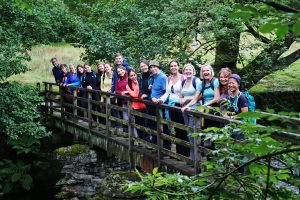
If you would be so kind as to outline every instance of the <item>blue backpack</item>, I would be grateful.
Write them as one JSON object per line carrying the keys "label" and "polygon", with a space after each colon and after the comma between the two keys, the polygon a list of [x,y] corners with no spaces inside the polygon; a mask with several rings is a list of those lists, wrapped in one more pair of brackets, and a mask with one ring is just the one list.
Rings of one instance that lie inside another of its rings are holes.
{"label": "blue backpack", "polygon": [[[242,92],[240,92],[240,94],[238,96],[234,98],[234,103],[233,101],[232,106],[235,112],[238,113],[238,100],[241,94],[247,99],[248,109],[249,112],[254,112],[255,110],[256,105],[254,97],[249,93],[247,89],[246,89]],[[250,123],[252,124],[256,124],[256,119],[254,118],[250,118]]]}
{"label": "blue backpack", "polygon": [[248,105],[248,111],[250,112],[254,112],[255,110],[256,105],[254,97],[249,93],[247,89],[243,91],[242,94],[246,97]]}

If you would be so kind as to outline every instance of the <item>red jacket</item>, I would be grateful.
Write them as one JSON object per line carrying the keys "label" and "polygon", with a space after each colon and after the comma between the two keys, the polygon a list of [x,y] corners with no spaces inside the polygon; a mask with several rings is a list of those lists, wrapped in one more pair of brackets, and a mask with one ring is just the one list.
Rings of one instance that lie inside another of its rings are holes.
{"label": "red jacket", "polygon": [[[122,92],[127,91],[126,87],[127,83],[127,79],[128,79],[127,75],[123,75],[125,76],[122,78],[118,77],[117,84],[116,82],[115,88],[116,94],[122,94]],[[119,105],[120,104],[126,104],[127,102],[127,100],[117,98],[119,99],[117,99]]]}
{"label": "red jacket", "polygon": [[[126,88],[126,89],[129,93],[130,96],[135,98],[137,99],[141,99],[140,96],[140,92],[138,82],[132,82],[132,90],[127,83]],[[139,109],[145,109],[146,107],[146,105],[144,103],[138,102],[133,101],[132,104],[132,108],[136,110]]]}

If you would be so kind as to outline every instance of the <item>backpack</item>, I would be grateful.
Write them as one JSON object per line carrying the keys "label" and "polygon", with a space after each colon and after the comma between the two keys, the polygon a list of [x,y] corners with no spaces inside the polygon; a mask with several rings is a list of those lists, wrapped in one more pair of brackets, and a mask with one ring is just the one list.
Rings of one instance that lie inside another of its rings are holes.
{"label": "backpack", "polygon": [[[197,90],[196,87],[196,79],[198,79],[194,76],[192,79],[192,84],[195,90]],[[185,78],[182,82],[182,88],[183,88],[186,81],[186,80]]]}
{"label": "backpack", "polygon": [[210,86],[207,86],[206,88],[206,82],[204,79],[202,82],[202,88],[200,93],[202,96],[202,104],[204,104],[204,100],[203,95],[205,90],[211,88],[214,92],[214,81],[217,79],[214,77],[213,76],[210,82]]}
{"label": "backpack", "polygon": [[[234,109],[235,112],[238,113],[238,100],[241,94],[244,95],[247,100],[248,108],[248,112],[253,112],[255,111],[255,107],[256,105],[254,97],[249,93],[247,89],[243,90],[245,91],[240,92],[240,94],[236,97],[238,98],[235,98],[233,103],[232,105]],[[250,118],[250,123],[252,124],[256,124],[256,119],[254,118]]]}
{"label": "backpack", "polygon": [[254,97],[249,93],[247,89],[243,91],[242,94],[246,97],[248,105],[248,111],[250,112],[254,112],[255,110],[256,105]]}

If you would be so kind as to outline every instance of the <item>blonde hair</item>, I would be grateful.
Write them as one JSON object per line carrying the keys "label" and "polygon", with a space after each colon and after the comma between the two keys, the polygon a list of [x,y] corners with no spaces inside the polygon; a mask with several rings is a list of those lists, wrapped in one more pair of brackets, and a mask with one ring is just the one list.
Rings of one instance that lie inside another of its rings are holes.
{"label": "blonde hair", "polygon": [[202,72],[204,67],[208,67],[211,72],[212,77],[214,77],[214,71],[211,65],[209,64],[203,64],[205,65],[201,65],[200,72],[200,78],[203,79],[203,73]]}
{"label": "blonde hair", "polygon": [[193,70],[193,75],[197,74],[196,73],[195,67],[190,63],[186,63],[188,64],[185,64],[182,70],[183,74],[184,72],[184,71],[187,67],[191,67]]}

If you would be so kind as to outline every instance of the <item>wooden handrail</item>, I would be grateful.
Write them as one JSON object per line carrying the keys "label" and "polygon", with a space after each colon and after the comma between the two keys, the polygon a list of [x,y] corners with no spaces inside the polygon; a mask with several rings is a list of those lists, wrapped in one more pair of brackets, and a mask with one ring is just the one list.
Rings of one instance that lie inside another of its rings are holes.
{"label": "wooden handrail", "polygon": [[[119,95],[107,92],[103,92],[98,90],[92,90],[83,88],[79,88],[70,86],[69,88],[73,91],[73,100],[72,104],[63,101],[63,90],[61,88],[58,93],[53,91],[53,87],[61,87],[55,83],[43,82],[44,86],[44,89],[46,112],[52,116],[54,111],[58,111],[61,113],[61,117],[64,121],[64,116],[71,116],[75,124],[75,119],[84,119],[88,124],[89,133],[91,133],[92,126],[94,122],[92,118],[92,113],[98,116],[105,117],[105,124],[100,127],[106,127],[106,136],[108,142],[113,136],[111,130],[111,122],[117,122],[129,127],[129,150],[131,153],[134,149],[133,144],[134,139],[133,134],[133,129],[135,128],[139,130],[146,130],[148,134],[157,137],[157,144],[152,144],[149,146],[156,147],[157,152],[158,164],[160,166],[163,153],[167,153],[167,155],[177,155],[170,152],[162,146],[162,141],[165,140],[172,141],[172,144],[179,144],[193,149],[195,155],[194,164],[196,173],[201,163],[201,151],[206,148],[200,146],[200,142],[201,138],[197,137],[195,138],[193,143],[182,140],[171,135],[166,135],[163,131],[163,124],[168,125],[172,128],[178,128],[182,130],[193,130],[193,132],[197,132],[201,131],[201,121],[203,118],[213,120],[222,123],[229,123],[231,122],[244,123],[237,120],[231,120],[223,118],[223,117],[192,110],[186,110],[185,113],[193,117],[195,122],[192,127],[169,120],[164,119],[162,111],[165,109],[178,112],[178,114],[182,114],[182,113],[179,107],[162,104],[157,104],[147,100],[136,99],[129,96]],[[131,108],[131,102],[140,102],[145,104],[148,106],[154,106],[157,111],[156,116],[154,116],[136,111]],[[148,127],[144,127],[137,124],[133,120],[134,115],[148,119],[157,121],[157,127],[151,129]],[[263,112],[258,112],[258,113],[270,116],[278,117],[278,119],[289,120],[297,126],[299,127],[300,123],[300,119]],[[111,116],[111,110],[117,110],[128,113],[129,117],[129,121],[127,121]],[[111,104],[111,98],[113,97],[123,99],[128,101],[128,108],[123,108],[119,106]],[[101,95],[105,100],[104,102],[96,101],[91,98],[92,93]],[[298,128],[298,133],[286,133],[286,135],[292,138],[296,138],[300,143],[300,133],[299,135],[300,128]],[[92,105],[100,106],[100,107],[105,108],[105,113],[97,112],[99,111],[92,110]],[[88,98],[78,97],[78,88],[80,92],[85,92],[88,94]],[[87,117],[77,117],[78,111],[83,111],[87,113]],[[86,103],[88,108],[85,108],[78,106],[78,101]],[[66,113],[65,110],[66,107],[73,109],[73,113]],[[60,100],[56,100],[52,98],[55,94],[60,96]],[[183,158],[184,160],[189,159],[183,156],[178,154],[177,159]],[[117,128],[113,127],[116,135],[118,131]],[[109,142],[107,143],[106,149],[109,149]],[[59,105],[60,110],[56,108]],[[132,158],[130,158],[130,159],[132,163]]]}

